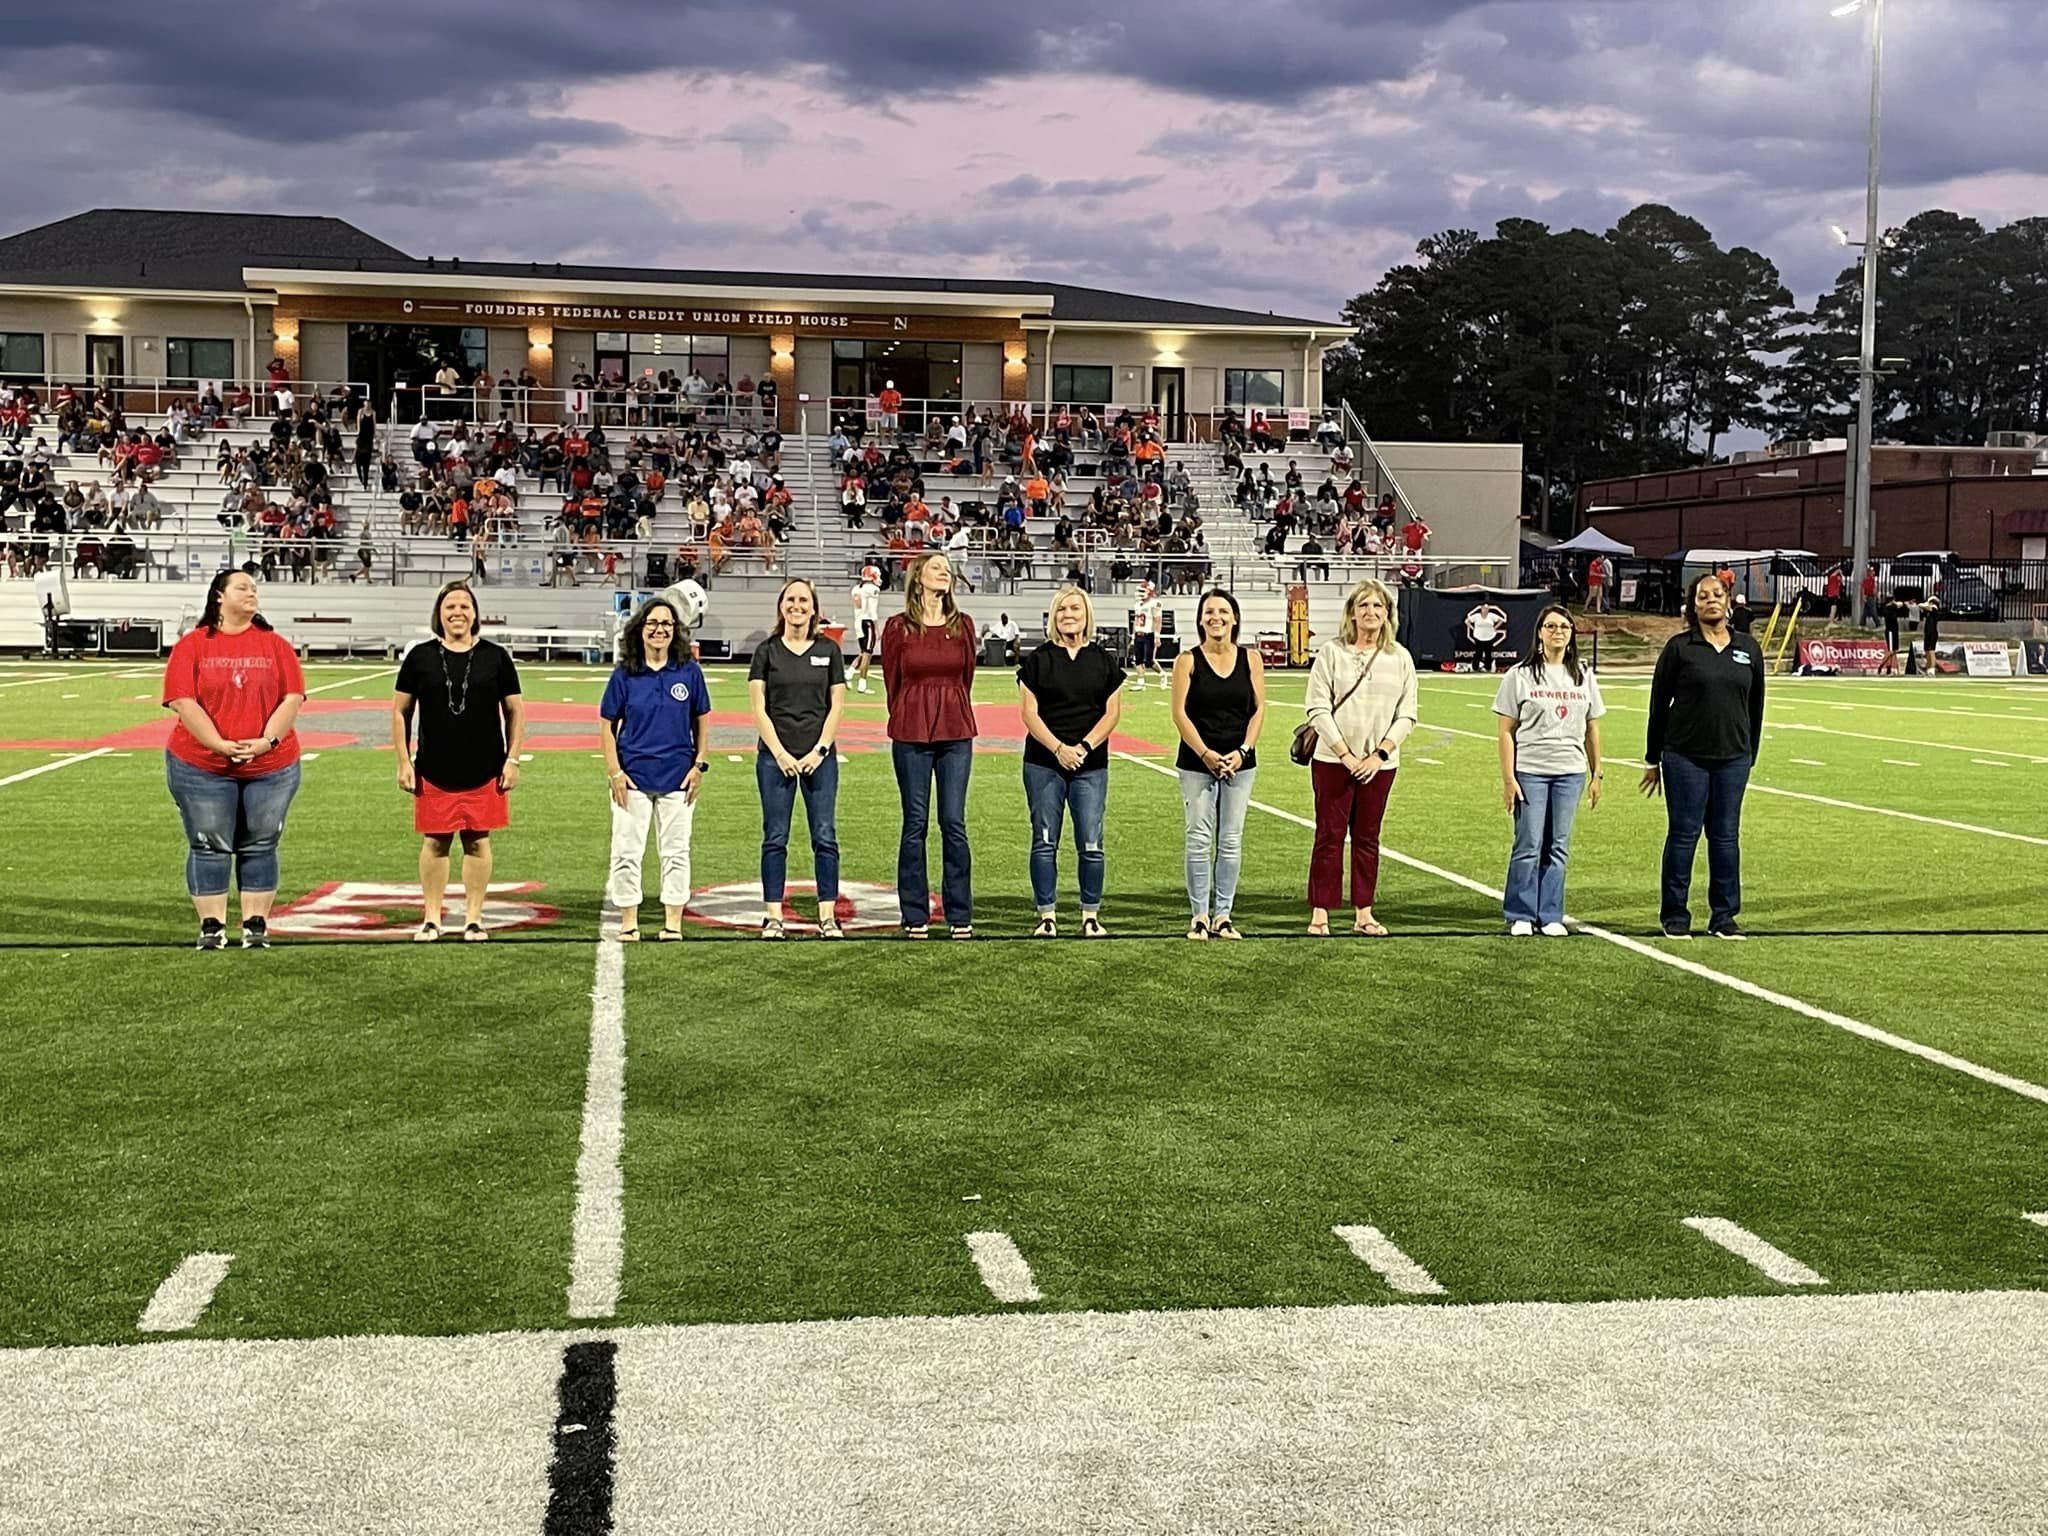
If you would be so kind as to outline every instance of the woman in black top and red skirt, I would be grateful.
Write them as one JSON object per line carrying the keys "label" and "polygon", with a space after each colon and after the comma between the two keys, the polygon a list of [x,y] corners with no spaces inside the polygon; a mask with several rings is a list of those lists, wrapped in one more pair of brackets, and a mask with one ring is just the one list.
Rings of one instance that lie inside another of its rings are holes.
{"label": "woman in black top and red skirt", "polygon": [[1685,608],[1687,627],[1668,642],[1657,664],[1651,690],[1643,794],[1665,796],[1668,830],[1662,860],[1661,927],[1667,938],[1690,939],[1689,892],[1695,855],[1703,830],[1707,841],[1711,936],[1740,940],[1740,814],[1745,789],[1759,750],[1764,711],[1765,657],[1754,637],[1730,629],[1732,595],[1719,577],[1708,572],[1692,582]]}
{"label": "woman in black top and red skirt", "polygon": [[1256,745],[1265,712],[1263,663],[1256,649],[1239,645],[1240,617],[1236,600],[1224,590],[1211,590],[1199,602],[1197,621],[1200,645],[1176,658],[1171,679],[1172,718],[1181,740],[1176,764],[1184,808],[1186,882],[1192,913],[1188,939],[1240,939],[1231,916],[1242,859],[1242,832],[1256,774]]}
{"label": "woman in black top and red skirt", "polygon": [[459,835],[463,849],[464,940],[487,939],[483,917],[492,867],[491,833],[508,825],[507,793],[518,784],[524,701],[511,653],[478,635],[478,610],[470,587],[455,581],[438,592],[431,622],[435,637],[411,649],[400,666],[393,701],[392,727],[399,788],[414,797],[414,829],[423,836],[419,865],[424,911],[416,941],[438,940],[454,841]]}

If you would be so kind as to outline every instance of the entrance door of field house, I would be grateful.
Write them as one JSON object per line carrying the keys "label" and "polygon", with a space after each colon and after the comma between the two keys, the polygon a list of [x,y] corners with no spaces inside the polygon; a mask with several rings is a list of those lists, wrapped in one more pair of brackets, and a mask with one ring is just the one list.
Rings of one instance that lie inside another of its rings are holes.
{"label": "entrance door of field house", "polygon": [[1185,370],[1181,368],[1154,368],[1152,403],[1160,414],[1162,428],[1168,441],[1182,441],[1186,440],[1185,423]]}
{"label": "entrance door of field house", "polygon": [[124,375],[124,338],[117,335],[91,335],[86,338],[86,357],[88,378],[95,384],[118,383]]}

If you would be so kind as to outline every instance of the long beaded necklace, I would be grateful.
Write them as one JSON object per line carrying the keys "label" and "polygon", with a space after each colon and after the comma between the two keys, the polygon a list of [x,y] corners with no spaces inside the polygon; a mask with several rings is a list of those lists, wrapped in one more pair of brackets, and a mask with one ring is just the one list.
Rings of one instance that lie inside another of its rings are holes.
{"label": "long beaded necklace", "polygon": [[474,667],[475,646],[466,653],[466,661],[459,693],[448,669],[448,649],[444,643],[439,647],[441,667],[450,715],[458,718],[464,712]]}

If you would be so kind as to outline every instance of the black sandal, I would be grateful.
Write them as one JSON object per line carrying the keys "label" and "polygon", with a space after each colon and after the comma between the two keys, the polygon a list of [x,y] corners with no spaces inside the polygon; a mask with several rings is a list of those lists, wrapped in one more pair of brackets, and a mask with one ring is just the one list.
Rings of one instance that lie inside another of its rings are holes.
{"label": "black sandal", "polygon": [[1108,931],[1095,914],[1084,914],[1082,920],[1081,936],[1085,939],[1100,939],[1109,937]]}
{"label": "black sandal", "polygon": [[680,930],[664,927],[657,935],[657,942],[680,942],[683,936]]}
{"label": "black sandal", "polygon": [[1237,930],[1229,917],[1224,917],[1216,920],[1211,930],[1211,936],[1216,939],[1230,941],[1240,941],[1244,936]]}
{"label": "black sandal", "polygon": [[1211,932],[1206,920],[1200,917],[1195,917],[1191,921],[1186,938],[1192,941],[1205,941],[1211,937]]}
{"label": "black sandal", "polygon": [[424,943],[437,942],[441,936],[441,929],[439,924],[429,921],[423,921],[419,926],[413,937],[413,942]]}
{"label": "black sandal", "polygon": [[1031,937],[1045,939],[1057,938],[1058,934],[1056,915],[1047,914],[1040,917]]}
{"label": "black sandal", "polygon": [[785,939],[785,924],[780,918],[769,918],[764,920],[761,928],[760,935],[763,940],[778,941]]}
{"label": "black sandal", "polygon": [[479,923],[468,923],[464,929],[462,937],[465,942],[478,942],[487,941],[489,937],[487,930]]}

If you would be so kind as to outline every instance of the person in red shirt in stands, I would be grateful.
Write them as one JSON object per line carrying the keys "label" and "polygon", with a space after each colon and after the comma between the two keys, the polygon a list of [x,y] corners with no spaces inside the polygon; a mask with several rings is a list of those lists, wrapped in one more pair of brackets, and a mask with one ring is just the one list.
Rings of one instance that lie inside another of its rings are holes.
{"label": "person in red shirt in stands", "polygon": [[879,427],[884,430],[895,432],[899,431],[899,415],[903,398],[892,380],[888,380],[878,395]]}
{"label": "person in red shirt in stands", "polygon": [[1432,530],[1419,514],[1411,511],[1409,522],[1402,529],[1403,545],[1408,555],[1412,558],[1420,555]]}
{"label": "person in red shirt in stands", "polygon": [[933,552],[917,558],[908,569],[905,612],[891,617],[882,629],[881,656],[888,707],[888,731],[902,808],[897,877],[900,914],[906,938],[929,937],[930,897],[926,849],[935,780],[941,837],[943,908],[953,939],[972,939],[971,847],[967,830],[966,805],[977,726],[971,698],[978,644],[973,620],[956,606],[951,566],[943,553]]}
{"label": "person in red shirt in stands", "polygon": [[178,717],[166,750],[166,777],[187,836],[186,880],[200,923],[199,950],[223,949],[230,875],[239,884],[243,949],[265,949],[269,943],[267,921],[279,882],[277,847],[301,775],[295,721],[307,692],[295,650],[262,617],[256,580],[238,569],[219,573],[211,583],[199,626],[176,643],[166,668],[161,702]]}

